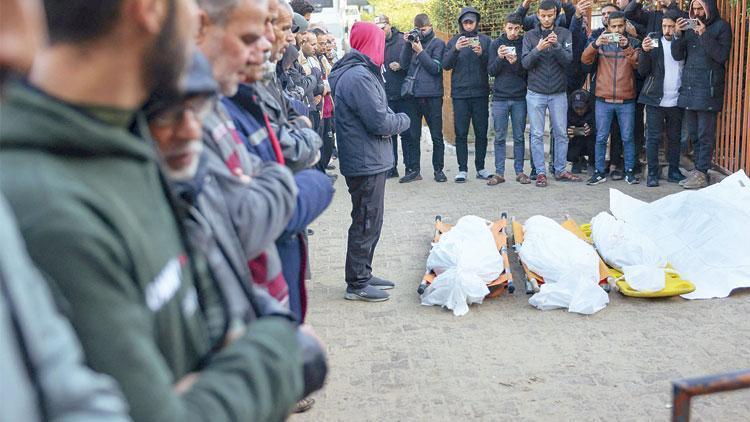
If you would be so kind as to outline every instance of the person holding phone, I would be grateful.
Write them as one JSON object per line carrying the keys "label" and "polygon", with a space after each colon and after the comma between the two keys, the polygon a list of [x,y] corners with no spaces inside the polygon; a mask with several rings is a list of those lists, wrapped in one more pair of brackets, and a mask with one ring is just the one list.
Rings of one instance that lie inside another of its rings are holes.
{"label": "person holding phone", "polygon": [[595,105],[596,131],[595,162],[596,170],[587,183],[593,185],[606,182],[605,169],[605,160],[607,143],[613,119],[617,118],[623,143],[624,153],[625,181],[629,184],[639,183],[634,171],[636,157],[634,140],[636,86],[634,71],[637,64],[639,41],[627,36],[625,32],[626,21],[623,13],[618,11],[609,14],[608,30],[600,35],[598,39],[587,47],[582,56],[582,63],[587,64],[597,63],[597,82],[594,93],[597,99]]}
{"label": "person holding phone", "polygon": [[451,79],[451,94],[453,106],[456,150],[459,170],[455,178],[455,183],[463,183],[467,181],[468,163],[468,133],[471,122],[474,129],[475,139],[475,158],[476,178],[487,180],[493,175],[485,167],[489,113],[489,86],[487,68],[490,52],[491,38],[477,31],[481,17],[478,11],[472,7],[464,7],[458,17],[459,32],[448,41],[443,58],[443,66],[445,70],[452,70]]}
{"label": "person holding phone", "polygon": [[566,29],[555,25],[557,17],[557,6],[553,0],[543,0],[539,6],[537,14],[540,25],[525,34],[523,39],[522,64],[528,73],[526,98],[530,125],[530,138],[532,161],[537,173],[536,187],[546,187],[548,183],[545,166],[543,137],[546,112],[549,108],[554,142],[554,161],[555,179],[559,181],[581,182],[580,178],[567,170],[567,158],[568,140],[566,135],[568,102],[566,92],[567,85],[566,68],[572,63],[572,40],[570,32]]}
{"label": "person holding phone", "polygon": [[678,10],[669,10],[663,15],[661,32],[650,33],[643,41],[638,63],[638,72],[647,79],[637,102],[645,105],[647,124],[647,142],[646,146],[648,165],[647,187],[655,187],[659,185],[660,168],[658,155],[662,137],[662,132],[666,130],[667,140],[668,181],[676,183],[685,178],[679,170],[679,150],[683,111],[677,105],[684,63],[682,60],[675,60],[671,52],[677,20],[682,17]]}
{"label": "person holding phone", "polygon": [[516,176],[516,181],[522,184],[531,184],[531,179],[524,171],[525,140],[524,135],[527,111],[526,98],[526,84],[527,72],[520,63],[519,55],[522,50],[522,40],[521,34],[523,20],[521,16],[516,13],[512,13],[507,16],[504,27],[504,32],[491,44],[488,71],[489,75],[494,77],[492,109],[492,115],[495,131],[494,150],[495,174],[489,179],[487,184],[493,186],[505,182],[506,137],[509,117],[512,125],[514,168]]}
{"label": "person holding phone", "polygon": [[[731,26],[721,17],[715,0],[692,0],[689,9],[690,20],[681,18],[676,21],[675,40],[671,44],[671,52],[674,59],[685,61],[677,105],[685,110],[685,118],[690,126],[697,128],[697,141],[694,147],[696,169],[680,184],[687,189],[697,189],[709,185],[708,171],[710,167],[716,140],[715,136],[718,112],[722,111],[725,85],[725,63],[728,59],[732,44]],[[691,25],[695,25],[693,29],[689,29]]]}
{"label": "person holding phone", "polygon": [[591,167],[592,171],[594,167],[595,120],[595,111],[593,95],[588,91],[584,89],[578,89],[571,93],[568,99],[569,103],[568,112],[568,124],[567,135],[569,139],[568,161],[572,162],[572,167],[571,172],[575,174],[579,174]]}

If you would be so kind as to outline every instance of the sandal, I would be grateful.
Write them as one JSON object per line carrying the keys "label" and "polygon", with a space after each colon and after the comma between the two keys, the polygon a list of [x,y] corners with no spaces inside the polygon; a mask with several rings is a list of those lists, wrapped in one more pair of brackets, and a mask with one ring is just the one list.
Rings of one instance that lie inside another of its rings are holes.
{"label": "sandal", "polygon": [[316,401],[312,398],[308,397],[297,402],[293,408],[292,413],[302,413],[307,411],[311,409]]}
{"label": "sandal", "polygon": [[524,173],[519,173],[516,178],[516,181],[522,184],[530,184],[531,182],[531,178],[527,175]]}
{"label": "sandal", "polygon": [[536,186],[539,187],[546,187],[547,185],[547,178],[545,174],[538,174],[537,177],[536,182]]}
{"label": "sandal", "polygon": [[492,175],[488,180],[487,185],[492,186],[494,186],[505,182],[505,180],[503,176],[499,175]]}

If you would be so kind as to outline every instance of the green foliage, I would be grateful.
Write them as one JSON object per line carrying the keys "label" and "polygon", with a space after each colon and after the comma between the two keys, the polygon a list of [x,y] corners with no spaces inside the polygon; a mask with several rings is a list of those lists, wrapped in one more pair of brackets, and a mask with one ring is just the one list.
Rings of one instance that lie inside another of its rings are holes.
{"label": "green foliage", "polygon": [[425,13],[425,3],[412,0],[369,0],[369,4],[374,8],[374,14],[362,13],[362,19],[366,21],[372,21],[376,15],[383,14],[389,17],[391,24],[401,31],[408,31],[412,29],[414,16],[420,13]]}
{"label": "green foliage", "polygon": [[467,6],[472,6],[481,14],[480,27],[480,31],[486,34],[494,37],[500,34],[506,16],[521,4],[521,0],[479,0],[475,1],[455,0],[427,0],[426,6],[427,12],[430,16],[434,27],[439,31],[451,34],[458,32],[458,24],[457,19],[462,7]]}

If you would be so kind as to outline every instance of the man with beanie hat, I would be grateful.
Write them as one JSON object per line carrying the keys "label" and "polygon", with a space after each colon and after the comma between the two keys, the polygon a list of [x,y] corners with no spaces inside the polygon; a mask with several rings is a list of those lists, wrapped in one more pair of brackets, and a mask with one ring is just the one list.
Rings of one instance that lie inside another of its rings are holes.
{"label": "man with beanie hat", "polygon": [[345,178],[352,201],[352,223],[349,229],[345,270],[346,290],[345,299],[374,302],[387,300],[390,296],[382,290],[393,288],[394,283],[372,276],[372,261],[383,223],[384,209],[384,191],[387,174],[393,167],[391,137],[409,128],[409,118],[403,113],[396,114],[389,109],[381,71],[384,59],[385,39],[382,30],[372,23],[358,22],[352,26],[350,41],[352,48],[334,67],[330,76],[330,83],[337,110],[334,116],[336,131],[339,136],[338,147],[341,173]]}
{"label": "man with beanie hat", "polygon": [[476,178],[487,180],[493,174],[484,168],[486,155],[489,114],[489,86],[487,70],[491,40],[488,36],[477,32],[481,16],[474,7],[464,7],[458,17],[459,33],[453,36],[448,42],[443,59],[444,70],[452,70],[451,79],[451,95],[453,104],[455,140],[459,171],[455,177],[455,183],[466,183],[468,168],[468,130],[471,122],[475,135],[475,158]]}
{"label": "man with beanie hat", "polygon": [[435,35],[429,17],[425,14],[417,14],[414,19],[414,24],[419,33],[418,37],[411,40],[407,39],[411,34],[405,35],[406,43],[403,48],[400,62],[401,67],[408,71],[407,78],[413,78],[413,88],[408,101],[408,114],[411,122],[409,140],[407,171],[405,176],[400,179],[400,183],[406,183],[422,179],[420,172],[420,159],[421,153],[420,146],[422,126],[422,118],[424,117],[428,125],[433,144],[432,161],[435,182],[444,182],[448,180],[443,171],[444,163],[444,148],[442,124],[443,81],[442,74],[442,62],[446,44]]}
{"label": "man with beanie hat", "polygon": [[718,114],[723,108],[725,81],[725,64],[730,54],[732,43],[731,26],[721,18],[716,0],[691,0],[688,16],[696,22],[694,29],[689,29],[688,19],[678,19],[674,40],[670,46],[674,60],[685,60],[677,105],[685,110],[685,118],[690,126],[697,128],[697,141],[695,145],[695,158],[696,168],[682,183],[683,188],[692,189],[705,187],[709,184],[708,174],[716,141],[716,127]]}

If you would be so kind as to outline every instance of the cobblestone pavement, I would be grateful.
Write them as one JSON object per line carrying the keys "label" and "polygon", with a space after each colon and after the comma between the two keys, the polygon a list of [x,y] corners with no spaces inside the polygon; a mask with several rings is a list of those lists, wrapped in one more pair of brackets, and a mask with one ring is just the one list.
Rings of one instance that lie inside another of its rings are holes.
{"label": "cobblestone pavement", "polygon": [[[344,261],[350,204],[343,177],[338,179],[334,204],[313,227],[315,234],[310,238],[313,280],[310,284],[309,321],[326,344],[331,364],[328,386],[314,396],[317,402],[311,411],[291,418],[298,421],[627,420],[668,420],[671,409],[671,380],[748,368],[750,344],[750,292],[742,291],[722,300],[689,301],[678,298],[651,300],[626,298],[613,291],[609,306],[593,316],[583,316],[560,310],[543,312],[530,307],[522,287],[513,295],[485,301],[463,317],[454,317],[448,310],[421,306],[416,292],[429,250],[434,216],[439,214],[452,223],[467,213],[495,219],[503,209],[522,221],[538,213],[561,221],[566,213],[583,223],[608,206],[608,188],[615,188],[648,202],[679,190],[669,182],[655,188],[610,181],[598,187],[554,182],[544,189],[511,181],[491,188],[475,178],[472,163],[468,183],[460,185],[451,181],[457,170],[455,154],[445,153],[448,183],[438,184],[431,179],[430,152],[423,146],[422,167],[425,180],[409,184],[387,183],[385,223],[373,266],[377,275],[396,281],[389,302],[371,303],[344,301]],[[750,390],[695,398],[692,408],[694,420],[726,421],[747,420],[750,413]],[[521,270],[514,263],[513,276],[520,280]],[[487,157],[488,168],[492,168],[492,154]]]}

